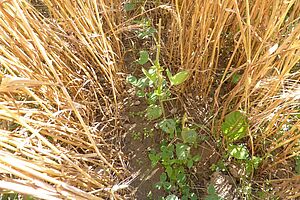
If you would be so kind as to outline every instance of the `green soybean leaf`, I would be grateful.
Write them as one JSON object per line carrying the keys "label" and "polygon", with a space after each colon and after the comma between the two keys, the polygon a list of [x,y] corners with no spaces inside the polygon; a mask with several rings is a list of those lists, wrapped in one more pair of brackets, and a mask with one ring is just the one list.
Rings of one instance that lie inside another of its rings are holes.
{"label": "green soybean leaf", "polygon": [[176,155],[179,160],[184,160],[188,159],[190,151],[190,147],[188,145],[184,144],[176,144]]}
{"label": "green soybean leaf", "polygon": [[188,77],[189,74],[188,71],[182,71],[173,76],[172,76],[171,72],[167,69],[167,75],[171,83],[171,85],[179,85],[185,81]]}
{"label": "green soybean leaf", "polygon": [[181,200],[189,200],[188,195],[187,194],[183,194],[181,198]]}
{"label": "green soybean leaf", "polygon": [[215,185],[210,184],[208,187],[208,194],[205,198],[205,200],[223,200],[223,198],[219,197],[217,193],[216,194],[216,190],[214,186]]}
{"label": "green soybean leaf", "polygon": [[167,76],[171,83],[172,78],[173,80],[173,75],[172,74],[169,70],[168,67],[166,70]]}
{"label": "green soybean leaf", "polygon": [[173,170],[171,166],[166,166],[166,169],[165,170],[168,176],[168,178],[169,176],[171,180],[172,179],[174,172],[173,174]]}
{"label": "green soybean leaf", "polygon": [[187,79],[189,74],[188,71],[182,71],[173,76],[173,85],[178,85],[182,83]]}
{"label": "green soybean leaf", "polygon": [[237,84],[239,82],[241,75],[236,73],[234,73],[232,77],[232,83]]}
{"label": "green soybean leaf", "polygon": [[216,194],[216,192],[215,187],[211,184],[210,183],[207,190],[208,192],[208,194]]}
{"label": "green soybean leaf", "polygon": [[173,153],[174,149],[174,145],[169,145],[167,146],[161,146],[161,158],[164,163],[165,161],[165,164],[169,164],[168,161],[169,163],[171,158],[172,160],[174,156]]}
{"label": "green soybean leaf", "polygon": [[135,86],[139,88],[144,88],[149,85],[149,80],[145,77],[141,78],[137,81],[137,82]]}
{"label": "green soybean leaf", "polygon": [[167,179],[167,174],[166,173],[162,173],[160,176],[160,182],[165,182]]}
{"label": "green soybean leaf", "polygon": [[183,129],[181,133],[182,138],[184,142],[185,143],[194,144],[197,140],[198,136],[197,132],[193,129],[191,129],[187,127],[183,128]]}
{"label": "green soybean leaf", "polygon": [[201,160],[201,156],[197,154],[198,155],[193,156],[192,160],[195,162],[197,162]]}
{"label": "green soybean leaf", "polygon": [[136,61],[140,64],[143,65],[148,62],[149,58],[149,55],[147,51],[141,51],[139,52],[140,56],[139,59]]}
{"label": "green soybean leaf", "polygon": [[155,93],[149,93],[148,95],[148,99],[147,97],[148,104],[155,104],[158,98],[157,94]]}
{"label": "green soybean leaf", "polygon": [[191,193],[190,198],[192,200],[198,200],[198,199],[195,193]]}
{"label": "green soybean leaf", "polygon": [[126,81],[131,84],[135,86],[136,86],[137,82],[137,78],[135,76],[129,75],[128,77],[127,75]]}
{"label": "green soybean leaf", "polygon": [[248,132],[247,133],[248,125],[247,120],[245,115],[244,115],[239,111],[235,111],[230,113],[225,117],[225,121],[222,124],[222,128],[221,126],[222,131],[229,142],[232,142],[240,139],[246,136]]}
{"label": "green soybean leaf", "polygon": [[126,3],[124,6],[124,8],[126,12],[131,11],[135,9],[135,3],[129,2],[130,3]]}
{"label": "green soybean leaf", "polygon": [[259,165],[262,160],[262,158],[254,156],[250,159],[252,160],[247,160],[246,163],[246,174],[249,175],[251,174],[253,170],[258,168]]}
{"label": "green soybean leaf", "polygon": [[164,199],[167,200],[179,200],[179,199],[176,195],[172,194],[170,195],[169,195]]}
{"label": "green soybean leaf", "polygon": [[147,69],[142,68],[142,71],[148,79],[155,83],[157,79],[157,76],[155,72],[157,72],[153,69],[149,69],[149,71],[145,70]]}
{"label": "green soybean leaf", "polygon": [[151,162],[152,167],[155,167],[159,161],[160,159],[160,155],[155,153],[154,151],[152,152],[150,152],[149,155],[148,155]]}
{"label": "green soybean leaf", "polygon": [[229,145],[228,151],[229,155],[237,159],[241,160],[245,160],[249,158],[249,152],[247,148],[243,145]]}
{"label": "green soybean leaf", "polygon": [[155,184],[155,188],[159,190],[162,188],[163,184],[163,182],[159,182]]}
{"label": "green soybean leaf", "polygon": [[187,166],[189,169],[193,166],[194,163],[192,159],[190,159],[189,161],[188,159]]}
{"label": "green soybean leaf", "polygon": [[180,183],[184,183],[186,179],[186,175],[183,173],[179,173],[176,178],[177,178],[177,182]]}
{"label": "green soybean leaf", "polygon": [[145,92],[141,90],[138,90],[136,93],[137,97],[141,97],[139,98],[144,97],[145,97]]}
{"label": "green soybean leaf", "polygon": [[146,115],[149,120],[154,120],[158,118],[162,115],[162,108],[160,106],[156,105],[152,105],[154,104],[151,105],[147,108]]}
{"label": "green soybean leaf", "polygon": [[170,134],[171,139],[172,138],[174,137],[174,133],[176,128],[176,121],[173,119],[165,119],[159,123],[159,127],[162,128],[160,129],[166,133]]}
{"label": "green soybean leaf", "polygon": [[251,160],[252,166],[253,164],[254,169],[257,169],[262,160],[262,158],[255,156],[253,156]]}
{"label": "green soybean leaf", "polygon": [[[147,27],[149,28],[146,28],[142,31],[138,31],[138,38],[143,39],[145,39],[151,36],[152,36],[152,34],[156,32],[156,29],[152,27]],[[148,26],[147,24],[144,26]]]}
{"label": "green soybean leaf", "polygon": [[167,191],[171,191],[170,190],[172,186],[173,185],[169,182],[164,182],[163,187],[164,185],[164,189]]}

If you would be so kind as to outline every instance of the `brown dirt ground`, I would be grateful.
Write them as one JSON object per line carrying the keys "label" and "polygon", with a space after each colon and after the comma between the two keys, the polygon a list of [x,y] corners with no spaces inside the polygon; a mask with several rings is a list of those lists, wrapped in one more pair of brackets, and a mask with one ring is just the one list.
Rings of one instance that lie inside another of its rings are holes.
{"label": "brown dirt ground", "polygon": [[[165,195],[164,191],[155,189],[154,185],[159,181],[159,177],[163,170],[161,167],[152,168],[148,155],[149,149],[159,149],[159,144],[163,137],[159,131],[154,129],[153,135],[145,134],[144,136],[145,129],[149,130],[155,126],[155,122],[150,122],[145,119],[143,112],[147,106],[143,99],[136,98],[129,84],[127,88],[128,93],[127,98],[124,99],[124,108],[122,113],[123,125],[125,132],[123,143],[123,151],[129,159],[129,169],[135,177],[131,183],[131,185],[134,189],[134,199],[157,199]],[[198,144],[197,148],[192,148],[192,155],[199,154],[202,160],[198,162],[194,169],[190,171],[192,188],[200,199],[206,194],[206,189],[212,173],[210,169],[211,165],[217,162],[220,157],[215,148],[215,144],[210,140],[204,140]],[[147,198],[147,196],[151,190],[152,194],[152,198]],[[199,130],[200,135],[204,136],[205,132]]]}

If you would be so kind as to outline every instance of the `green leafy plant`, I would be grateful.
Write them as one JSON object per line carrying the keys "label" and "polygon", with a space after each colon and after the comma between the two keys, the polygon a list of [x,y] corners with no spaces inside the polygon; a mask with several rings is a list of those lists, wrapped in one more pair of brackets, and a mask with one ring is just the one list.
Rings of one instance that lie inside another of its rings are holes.
{"label": "green leafy plant", "polygon": [[137,10],[137,7],[145,0],[131,0],[127,2],[124,4],[124,10],[127,12],[133,11]]}
{"label": "green leafy plant", "polygon": [[231,82],[235,84],[237,84],[239,81],[241,77],[241,75],[237,73],[234,73],[232,77],[232,78]]}
{"label": "green leafy plant", "polygon": [[[196,155],[192,156],[190,151],[191,149],[190,143],[186,143],[180,138],[179,138],[182,134],[182,130],[178,127],[180,123],[177,123],[175,119],[163,119],[159,124],[159,126],[163,132],[167,134],[167,140],[163,141],[160,148],[159,152],[152,150],[149,154],[149,158],[153,167],[161,163],[165,171],[160,177],[160,182],[155,186],[159,189],[163,189],[169,193],[173,193],[177,190],[177,193],[181,195],[181,199],[197,199],[196,195],[192,192],[187,182],[188,178],[187,170],[193,167],[195,163],[200,160],[200,156]],[[176,139],[179,141],[183,141],[174,144],[169,141]],[[179,132],[181,134],[176,134]]]}
{"label": "green leafy plant", "polygon": [[146,64],[149,60],[149,55],[147,51],[140,51],[140,56],[138,60],[136,61],[141,65],[142,65]]}
{"label": "green leafy plant", "polygon": [[246,145],[242,143],[243,144],[233,144],[233,142],[236,142],[240,140],[248,135],[248,124],[246,116],[241,112],[239,111],[235,111],[230,113],[225,117],[225,121],[222,124],[222,131],[225,137],[226,142],[227,146],[227,155],[225,155],[225,158],[230,157],[235,159],[245,167],[246,175],[247,176],[249,176],[253,171],[253,170],[257,168],[259,164],[262,160],[262,158],[255,156],[251,157],[248,149]]}
{"label": "green leafy plant", "polygon": [[172,194],[170,195],[169,195],[165,198],[162,199],[164,200],[179,200],[179,199],[176,195]]}
{"label": "green leafy plant", "polygon": [[30,195],[22,195],[15,192],[6,192],[8,193],[4,193],[0,194],[0,199],[5,200],[17,200],[21,199],[26,200],[34,200],[34,197]]}
{"label": "green leafy plant", "polygon": [[132,11],[135,10],[136,5],[135,2],[132,1],[132,2],[125,3],[124,8],[126,12]]}
{"label": "green leafy plant", "polygon": [[222,124],[222,128],[221,126],[222,131],[224,134],[225,138],[228,143],[236,141],[245,137],[246,135],[247,137],[248,129],[248,125],[246,116],[241,112],[239,111],[235,111],[230,113],[225,117],[225,121]]}
{"label": "green leafy plant", "polygon": [[139,132],[135,132],[135,130],[132,134],[132,136],[134,140],[139,140],[140,142],[142,138],[141,137],[141,133]]}
{"label": "green leafy plant", "polygon": [[227,160],[232,162],[232,161],[240,167],[240,173],[236,175],[240,176],[240,186],[239,190],[242,195],[247,198],[251,196],[251,190],[252,192],[251,184],[251,180],[249,180],[255,169],[257,169],[262,160],[262,158],[250,154],[246,144],[242,142],[244,138],[248,136],[248,127],[249,127],[247,118],[245,114],[239,111],[234,111],[225,116],[225,119],[221,127],[225,141],[225,147],[227,150],[225,154],[223,154],[223,160],[221,160],[216,164],[211,167],[215,170],[223,171],[227,170],[226,164],[225,164]]}
{"label": "green leafy plant", "polygon": [[[139,25],[140,27],[140,29],[136,30],[135,33],[139,39],[148,39],[152,37],[154,33],[158,32],[157,31],[151,24],[151,20],[146,18],[142,18],[142,19],[133,21],[134,23]],[[131,6],[133,5],[127,6],[131,8],[133,7]],[[138,4],[136,2],[134,7]]]}
{"label": "green leafy plant", "polygon": [[[153,120],[157,119],[163,115],[165,119],[164,107],[163,102],[169,98],[171,94],[170,90],[171,86],[181,85],[188,77],[188,71],[181,71],[173,76],[168,69],[166,70],[167,78],[164,74],[164,70],[165,71],[164,67],[160,65],[160,38],[161,26],[159,26],[159,38],[157,42],[157,48],[156,57],[154,61],[149,58],[149,54],[146,50],[140,51],[139,59],[136,61],[141,65],[145,65],[149,60],[153,65],[147,70],[144,68],[142,68],[142,71],[145,76],[138,79],[134,75],[129,75],[126,80],[131,84],[137,88],[137,96],[146,98],[149,105],[146,111],[146,115],[149,120]],[[169,85],[168,86],[167,81],[169,81]]]}
{"label": "green leafy plant", "polygon": [[249,154],[248,148],[241,144],[242,145],[234,145],[230,144],[228,148],[228,150],[229,156],[233,157],[239,160],[244,160],[249,159],[250,155]]}
{"label": "green leafy plant", "polygon": [[164,134],[165,140],[161,143],[159,153],[152,149],[148,154],[152,167],[156,167],[159,163],[164,169],[164,171],[160,176],[160,181],[156,184],[156,188],[165,190],[169,195],[161,199],[178,199],[178,195],[180,195],[180,199],[197,199],[196,195],[191,190],[188,183],[188,169],[192,168],[196,162],[200,161],[200,156],[196,155],[192,156],[190,151],[192,146],[197,142],[198,135],[195,129],[186,125],[187,117],[183,116],[180,124],[180,120],[172,118],[166,118],[165,112],[164,103],[170,99],[171,95],[171,88],[179,85],[188,79],[189,74],[188,71],[180,71],[174,75],[167,69],[163,66],[160,65],[160,38],[161,26],[159,25],[156,56],[155,60],[151,60],[148,52],[144,50],[140,51],[138,60],[136,62],[141,65],[143,65],[149,62],[153,65],[148,69],[142,68],[143,76],[145,77],[137,78],[135,76],[129,75],[126,80],[137,89],[136,93],[138,97],[144,98],[148,105],[145,116],[149,121],[158,120],[158,126]]}
{"label": "green leafy plant", "polygon": [[166,191],[170,193],[176,192],[180,194],[182,199],[197,199],[196,195],[192,192],[187,182],[188,174],[186,170],[193,167],[194,163],[199,161],[200,159],[199,155],[192,156],[190,152],[190,147],[183,143],[171,144],[165,141],[161,144],[160,151],[158,153],[153,150],[149,153],[149,158],[153,167],[160,163],[166,171],[160,175],[160,182],[156,184],[156,188],[160,189],[164,189]]}

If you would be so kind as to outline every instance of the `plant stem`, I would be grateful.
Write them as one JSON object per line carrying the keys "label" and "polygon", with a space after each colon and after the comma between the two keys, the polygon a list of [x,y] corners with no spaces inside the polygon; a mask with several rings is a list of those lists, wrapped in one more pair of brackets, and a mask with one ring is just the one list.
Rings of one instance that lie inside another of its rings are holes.
{"label": "plant stem", "polygon": [[161,99],[161,95],[163,92],[163,77],[162,72],[163,74],[163,69],[160,65],[159,58],[160,60],[161,43],[161,18],[159,19],[158,30],[158,35],[157,48],[155,64],[157,69],[158,83],[158,94],[160,95],[159,98],[159,103],[162,109],[163,116],[164,120],[166,118],[165,113],[163,102],[162,97]]}
{"label": "plant stem", "polygon": [[158,30],[158,39],[156,47],[157,46],[156,58],[156,62],[159,63],[159,60],[161,48],[161,18],[159,19]]}

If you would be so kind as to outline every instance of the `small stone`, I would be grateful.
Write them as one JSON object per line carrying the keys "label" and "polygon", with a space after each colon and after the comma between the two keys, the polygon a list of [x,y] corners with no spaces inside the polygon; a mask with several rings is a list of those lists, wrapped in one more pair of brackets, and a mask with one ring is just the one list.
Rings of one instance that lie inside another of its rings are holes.
{"label": "small stone", "polygon": [[136,127],[136,126],[135,122],[134,124],[125,123],[127,124],[124,124],[123,126],[126,130],[130,131]]}
{"label": "small stone", "polygon": [[131,88],[126,91],[130,94],[134,92],[134,88]]}
{"label": "small stone", "polygon": [[242,177],[244,174],[245,176],[245,171],[238,167],[237,165],[232,164],[228,166],[228,169],[230,173],[234,178],[238,179]]}
{"label": "small stone", "polygon": [[177,108],[174,108],[170,110],[170,113],[174,115],[175,114],[177,113]]}
{"label": "small stone", "polygon": [[128,130],[128,128],[129,130],[132,125],[127,123],[123,125],[124,128]]}
{"label": "small stone", "polygon": [[142,103],[138,100],[136,101],[135,101],[133,105],[137,106],[141,104]]}

